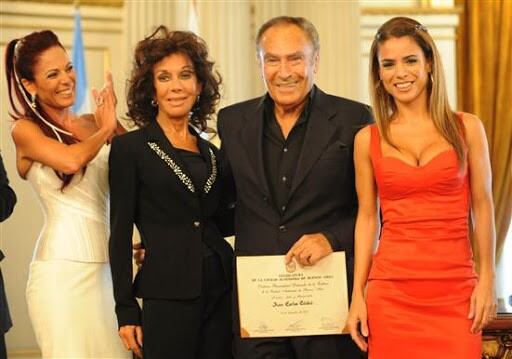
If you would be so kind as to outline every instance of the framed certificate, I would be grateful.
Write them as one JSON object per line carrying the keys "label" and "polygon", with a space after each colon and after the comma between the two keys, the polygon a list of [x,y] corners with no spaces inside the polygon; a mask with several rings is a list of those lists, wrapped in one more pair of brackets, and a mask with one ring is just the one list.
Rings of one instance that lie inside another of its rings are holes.
{"label": "framed certificate", "polygon": [[284,256],[243,256],[237,257],[237,278],[240,324],[240,334],[242,338],[255,337],[270,337],[343,334],[348,314],[348,298],[345,256],[345,252],[335,252],[322,259],[313,266],[302,267],[294,261],[287,266],[284,262]]}

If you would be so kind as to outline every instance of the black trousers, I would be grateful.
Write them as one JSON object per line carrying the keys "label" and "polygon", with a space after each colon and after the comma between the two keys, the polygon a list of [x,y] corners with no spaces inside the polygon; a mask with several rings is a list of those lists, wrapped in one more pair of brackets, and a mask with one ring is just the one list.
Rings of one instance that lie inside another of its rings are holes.
{"label": "black trousers", "polygon": [[0,359],[7,359],[7,353],[6,349],[5,338],[4,334],[1,334],[0,337]]}
{"label": "black trousers", "polygon": [[231,292],[227,287],[221,262],[217,255],[213,254],[203,260],[203,282],[201,295],[198,299],[186,300],[145,299],[143,303],[142,316],[144,359],[232,359],[232,345]]}
{"label": "black trousers", "polygon": [[[5,338],[5,334],[12,326],[12,324],[8,306],[7,301],[2,273],[0,268],[0,359],[8,358],[7,357]],[[3,254],[0,250],[0,262],[3,258]]]}
{"label": "black trousers", "polygon": [[358,359],[362,358],[362,354],[354,343],[349,335],[327,335],[325,336],[309,336],[297,337],[275,338],[263,338],[259,339],[253,338],[241,338],[236,335],[234,341],[235,355],[235,359]]}

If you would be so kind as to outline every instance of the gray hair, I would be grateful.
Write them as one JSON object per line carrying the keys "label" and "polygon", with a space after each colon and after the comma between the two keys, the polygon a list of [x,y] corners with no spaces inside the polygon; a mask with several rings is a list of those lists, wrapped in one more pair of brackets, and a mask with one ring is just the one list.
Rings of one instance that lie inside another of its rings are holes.
{"label": "gray hair", "polygon": [[314,25],[308,20],[302,17],[279,16],[271,19],[266,22],[260,27],[255,40],[256,48],[257,52],[259,52],[261,39],[266,31],[271,28],[276,26],[287,25],[294,25],[300,28],[305,34],[308,38],[312,45],[315,53],[319,51],[320,47],[319,35]]}

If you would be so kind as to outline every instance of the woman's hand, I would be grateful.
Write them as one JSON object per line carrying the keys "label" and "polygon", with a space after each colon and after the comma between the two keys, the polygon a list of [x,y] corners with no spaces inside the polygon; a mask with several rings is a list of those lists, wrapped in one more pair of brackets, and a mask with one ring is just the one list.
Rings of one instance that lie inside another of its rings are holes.
{"label": "woman's hand", "polygon": [[368,337],[369,333],[367,321],[367,310],[365,301],[363,296],[353,298],[350,308],[347,323],[352,339],[362,351],[367,351],[368,345],[365,339]]}
{"label": "woman's hand", "polygon": [[95,118],[97,126],[100,129],[105,128],[112,132],[114,132],[117,126],[117,120],[115,110],[117,100],[114,91],[111,72],[105,72],[105,84],[101,90],[93,89],[92,91],[92,95],[96,105]]}
{"label": "woman's hand", "polygon": [[131,325],[126,325],[119,328],[119,334],[126,349],[131,351],[137,356],[141,358],[143,357],[142,352],[143,335],[141,326]]}
{"label": "woman's hand", "polygon": [[473,319],[473,323],[471,329],[471,333],[477,333],[479,332],[496,317],[497,309],[497,301],[496,301],[494,280],[485,279],[480,278],[478,283],[474,289],[471,297],[470,308],[468,316],[468,319]]}

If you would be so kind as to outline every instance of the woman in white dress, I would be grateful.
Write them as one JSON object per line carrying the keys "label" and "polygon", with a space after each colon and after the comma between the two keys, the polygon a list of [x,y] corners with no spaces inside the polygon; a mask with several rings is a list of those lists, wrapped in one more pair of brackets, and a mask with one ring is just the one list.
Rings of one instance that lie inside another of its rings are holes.
{"label": "woman in white dress", "polygon": [[106,83],[102,90],[93,94],[97,107],[94,114],[76,116],[70,111],[75,99],[75,74],[67,53],[54,33],[48,30],[30,34],[20,39],[12,40],[7,46],[5,67],[14,124],[12,134],[16,149],[17,168],[21,177],[29,181],[40,200],[45,216],[45,224],[38,239],[30,269],[26,295],[30,317],[43,358],[129,358],[130,354],[123,347],[117,332],[111,281],[108,263],[108,198],[107,163],[109,148],[105,145],[119,129],[115,114],[115,97],[110,76],[106,76]]}

